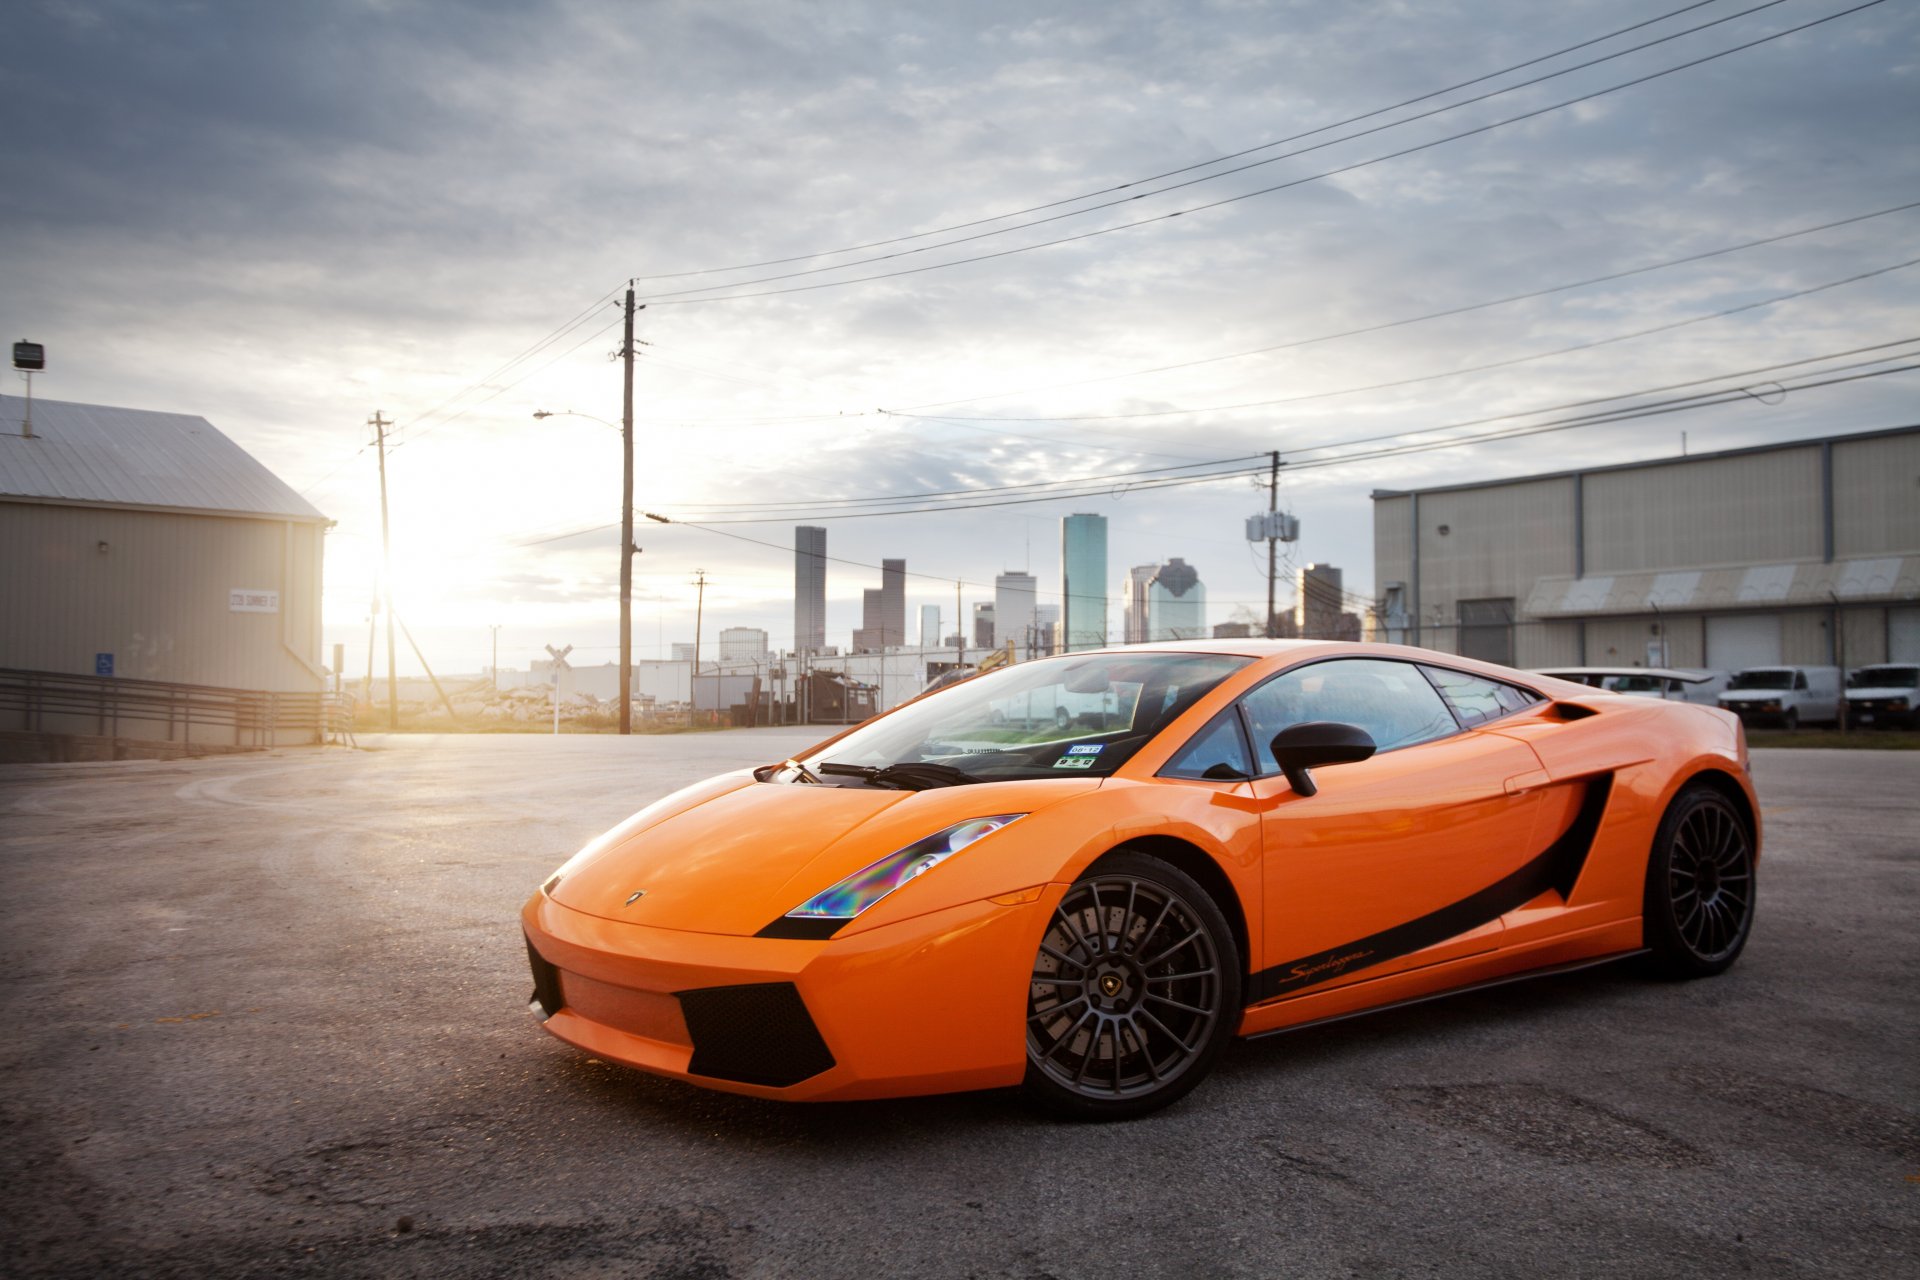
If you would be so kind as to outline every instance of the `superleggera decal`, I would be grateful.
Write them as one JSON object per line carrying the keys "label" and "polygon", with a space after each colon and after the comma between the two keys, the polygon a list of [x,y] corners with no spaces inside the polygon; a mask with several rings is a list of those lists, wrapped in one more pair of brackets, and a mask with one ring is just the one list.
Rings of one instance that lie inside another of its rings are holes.
{"label": "superleggera decal", "polygon": [[1580,810],[1569,828],[1541,854],[1491,886],[1439,910],[1362,939],[1270,967],[1250,976],[1246,1003],[1256,1004],[1429,947],[1487,924],[1551,889],[1569,898],[1593,844],[1611,790],[1612,774],[1601,774],[1588,779]]}

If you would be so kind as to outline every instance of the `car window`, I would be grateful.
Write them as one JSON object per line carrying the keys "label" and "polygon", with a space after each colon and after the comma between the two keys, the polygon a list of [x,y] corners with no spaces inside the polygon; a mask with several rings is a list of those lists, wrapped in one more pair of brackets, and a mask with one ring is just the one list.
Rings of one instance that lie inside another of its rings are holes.
{"label": "car window", "polygon": [[[1433,682],[1446,702],[1458,716],[1461,724],[1470,728],[1520,710],[1540,700],[1532,692],[1507,683],[1443,668],[1422,665],[1421,669]],[[1628,678],[1614,685],[1617,690],[1632,687]],[[1646,681],[1638,687],[1650,690],[1657,689],[1657,683]]]}
{"label": "car window", "polygon": [[1245,736],[1237,708],[1230,707],[1198,732],[1162,771],[1162,776],[1220,781],[1251,777],[1253,772]]}
{"label": "car window", "polygon": [[1808,683],[1804,673],[1796,672],[1794,682],[1793,688],[1798,691],[1804,691],[1808,689]]}
{"label": "car window", "polygon": [[[800,761],[811,769],[833,766],[834,785],[875,785],[859,772],[937,763],[952,779],[979,782],[1024,778],[1103,777],[1111,773],[1230,674],[1252,661],[1243,655],[1138,651],[1080,654],[1033,660],[980,675],[930,694],[854,730]],[[791,782],[798,771],[786,771],[776,779]]]}
{"label": "car window", "polygon": [[1293,724],[1312,721],[1329,721],[1356,725],[1366,730],[1382,752],[1452,734],[1460,727],[1432,685],[1414,664],[1370,659],[1339,659],[1297,667],[1265,683],[1243,698],[1262,774],[1277,770],[1270,746],[1273,736]]}

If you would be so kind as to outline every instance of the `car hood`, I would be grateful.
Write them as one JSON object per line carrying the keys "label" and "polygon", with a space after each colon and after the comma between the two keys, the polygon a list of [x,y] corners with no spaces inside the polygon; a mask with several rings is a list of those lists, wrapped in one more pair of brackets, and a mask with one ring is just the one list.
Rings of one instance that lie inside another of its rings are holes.
{"label": "car hood", "polygon": [[714,787],[688,806],[662,802],[666,815],[647,822],[631,821],[581,852],[547,890],[552,900],[570,909],[618,921],[671,929],[738,936],[752,935],[815,894],[914,841],[967,819],[1005,813],[1027,813],[1098,787],[1099,779],[979,784],[911,792],[874,788],[761,783],[744,776],[736,787]]}
{"label": "car hood", "polygon": [[[1788,690],[1739,689],[1723,691],[1717,696],[1720,702],[1743,702],[1792,699],[1796,691]],[[1806,691],[1797,691],[1804,696]]]}

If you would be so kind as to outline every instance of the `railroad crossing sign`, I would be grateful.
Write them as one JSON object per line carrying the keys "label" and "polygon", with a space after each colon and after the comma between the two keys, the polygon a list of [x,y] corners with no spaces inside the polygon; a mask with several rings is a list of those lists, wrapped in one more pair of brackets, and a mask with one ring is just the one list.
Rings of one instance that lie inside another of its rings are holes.
{"label": "railroad crossing sign", "polygon": [[570,665],[565,661],[566,655],[572,651],[573,645],[567,645],[559,649],[549,644],[544,646],[552,659],[551,678],[553,689],[553,733],[558,736],[560,724],[560,678],[563,671],[570,670]]}

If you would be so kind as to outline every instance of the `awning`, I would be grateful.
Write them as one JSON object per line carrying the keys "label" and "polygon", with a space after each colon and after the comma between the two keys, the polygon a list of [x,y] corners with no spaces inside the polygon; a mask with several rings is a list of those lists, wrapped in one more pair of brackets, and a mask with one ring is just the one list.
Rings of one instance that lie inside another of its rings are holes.
{"label": "awning", "polygon": [[1523,616],[1530,619],[1727,611],[1773,607],[1912,602],[1920,599],[1920,555],[1832,561],[1750,565],[1708,569],[1539,578],[1524,605]]}

